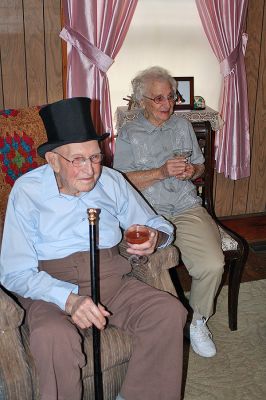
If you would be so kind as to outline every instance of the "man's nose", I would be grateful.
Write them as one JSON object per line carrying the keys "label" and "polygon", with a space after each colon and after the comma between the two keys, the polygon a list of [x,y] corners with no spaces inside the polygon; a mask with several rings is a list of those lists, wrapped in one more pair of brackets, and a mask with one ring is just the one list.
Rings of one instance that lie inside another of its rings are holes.
{"label": "man's nose", "polygon": [[82,167],[83,170],[88,171],[91,175],[94,172],[93,168],[93,164],[92,162],[88,157],[85,161],[83,166]]}

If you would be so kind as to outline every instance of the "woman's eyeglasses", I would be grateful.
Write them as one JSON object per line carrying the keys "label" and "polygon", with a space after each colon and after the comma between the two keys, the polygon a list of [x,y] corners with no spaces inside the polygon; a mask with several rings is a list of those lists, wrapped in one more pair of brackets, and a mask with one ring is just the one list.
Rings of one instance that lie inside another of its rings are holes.
{"label": "woman's eyeglasses", "polygon": [[151,100],[157,104],[161,104],[166,100],[170,101],[171,102],[175,102],[177,98],[177,95],[175,94],[171,94],[167,96],[159,95],[153,98],[151,98],[147,96],[143,95],[143,97],[148,99]]}

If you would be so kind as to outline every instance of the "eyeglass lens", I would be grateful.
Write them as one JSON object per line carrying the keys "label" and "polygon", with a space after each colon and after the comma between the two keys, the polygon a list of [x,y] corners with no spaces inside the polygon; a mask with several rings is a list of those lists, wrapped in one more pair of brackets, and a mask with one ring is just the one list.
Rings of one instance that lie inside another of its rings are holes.
{"label": "eyeglass lens", "polygon": [[162,103],[166,100],[173,102],[172,101],[174,102],[177,98],[176,94],[171,94],[167,96],[159,95],[153,98],[143,95],[143,97],[153,101],[157,104],[161,104]]}
{"label": "eyeglass lens", "polygon": [[98,153],[98,154],[93,155],[87,158],[83,157],[79,157],[75,158],[72,160],[72,164],[75,166],[82,166],[86,164],[86,162],[90,161],[92,163],[96,164],[101,162],[103,158],[103,154],[102,153]]}
{"label": "eyeglass lens", "polygon": [[61,154],[55,151],[53,151],[53,152],[72,164],[73,166],[77,167],[81,167],[85,165],[87,161],[89,161],[94,164],[96,164],[100,163],[103,159],[104,155],[101,153],[94,154],[87,158],[83,157],[77,157],[72,160],[70,160],[65,157]]}
{"label": "eyeglass lens", "polygon": [[165,100],[171,101],[175,101],[176,100],[176,96],[173,94],[168,95],[167,97],[162,95],[157,96],[153,99],[157,104],[161,103]]}

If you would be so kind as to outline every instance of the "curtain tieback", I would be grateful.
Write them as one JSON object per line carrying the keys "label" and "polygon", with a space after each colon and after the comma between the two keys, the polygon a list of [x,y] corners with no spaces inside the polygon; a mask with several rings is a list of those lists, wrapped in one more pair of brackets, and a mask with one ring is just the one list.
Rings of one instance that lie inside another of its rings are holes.
{"label": "curtain tieback", "polygon": [[87,39],[81,34],[70,27],[66,25],[60,33],[60,37],[67,42],[68,42],[73,46],[79,51],[83,53],[95,66],[103,72],[106,73],[107,71],[114,61],[114,60],[95,46]]}
{"label": "curtain tieback", "polygon": [[233,70],[237,62],[242,50],[243,57],[245,55],[248,38],[248,35],[245,33],[243,33],[238,43],[238,44],[234,49],[229,55],[229,56],[222,60],[220,64],[220,68],[221,74],[225,77],[230,74]]}

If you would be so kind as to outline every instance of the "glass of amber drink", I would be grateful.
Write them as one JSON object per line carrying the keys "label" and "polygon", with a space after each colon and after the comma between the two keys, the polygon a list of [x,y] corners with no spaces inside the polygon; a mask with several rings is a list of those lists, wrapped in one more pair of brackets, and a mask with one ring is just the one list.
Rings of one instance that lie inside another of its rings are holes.
{"label": "glass of amber drink", "polygon": [[[141,244],[149,240],[149,230],[147,227],[138,225],[134,225],[129,228],[125,231],[125,239],[127,243],[134,244]],[[139,255],[134,254],[129,257],[129,261],[130,261],[132,267],[136,266],[143,265],[148,261],[148,257],[147,256]]]}

